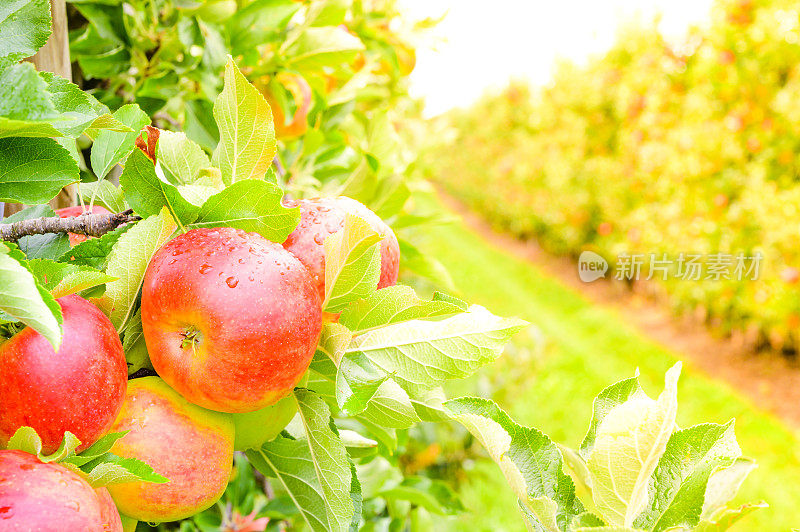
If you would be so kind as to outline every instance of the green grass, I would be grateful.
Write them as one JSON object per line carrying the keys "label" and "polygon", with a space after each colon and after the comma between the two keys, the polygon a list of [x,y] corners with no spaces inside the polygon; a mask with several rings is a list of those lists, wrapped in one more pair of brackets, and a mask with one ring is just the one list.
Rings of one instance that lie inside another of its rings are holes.
{"label": "green grass", "polygon": [[[653,342],[629,326],[616,312],[597,306],[536,267],[485,240],[458,222],[428,229],[414,238],[421,248],[444,262],[462,296],[501,315],[516,315],[532,322],[544,338],[538,340],[536,331],[521,334],[496,364],[483,369],[477,380],[452,387],[448,393],[475,393],[475,383],[489,383],[492,397],[520,423],[540,429],[557,441],[577,447],[588,426],[592,400],[603,388],[634,373],[639,368],[643,386],[653,398],[662,390],[664,372],[678,360],[678,355]],[[771,506],[744,519],[736,530],[786,530],[800,524],[800,435],[721,381],[716,380],[685,362],[679,389],[679,426],[687,426],[704,422],[723,422],[736,417],[736,433],[744,454],[756,459],[760,467],[749,477],[736,500],[740,502],[764,500]],[[458,530],[524,530],[515,501],[497,468],[488,462],[476,461],[459,489],[470,514],[454,522]]]}

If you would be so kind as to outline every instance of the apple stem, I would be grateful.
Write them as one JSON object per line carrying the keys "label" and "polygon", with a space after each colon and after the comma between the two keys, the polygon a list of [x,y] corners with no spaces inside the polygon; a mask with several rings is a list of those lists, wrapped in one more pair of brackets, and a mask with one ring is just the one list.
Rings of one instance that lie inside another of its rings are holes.
{"label": "apple stem", "polygon": [[197,328],[193,326],[189,326],[181,335],[183,339],[181,343],[181,348],[186,349],[190,347],[194,348],[201,340],[202,336],[201,332]]}
{"label": "apple stem", "polygon": [[135,222],[142,219],[130,209],[116,214],[84,214],[74,217],[65,218],[55,217],[46,217],[19,221],[9,224],[0,224],[0,240],[15,242],[25,236],[62,233],[71,233],[97,237],[109,232],[124,224]]}

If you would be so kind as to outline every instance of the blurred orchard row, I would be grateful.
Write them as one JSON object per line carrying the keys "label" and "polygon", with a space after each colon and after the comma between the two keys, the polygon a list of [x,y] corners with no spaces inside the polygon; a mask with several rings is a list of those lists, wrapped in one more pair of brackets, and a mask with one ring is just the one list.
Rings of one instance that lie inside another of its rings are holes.
{"label": "blurred orchard row", "polygon": [[595,250],[611,262],[622,253],[667,253],[671,258],[683,253],[764,254],[757,281],[690,281],[671,279],[650,287],[678,311],[709,322],[717,330],[736,335],[754,347],[767,346],[794,352],[798,346],[800,325],[800,178],[800,5],[787,0],[720,0],[714,6],[710,23],[702,29],[692,28],[681,42],[666,40],[654,25],[626,28],[611,51],[582,67],[560,64],[552,84],[538,91],[514,82],[501,94],[489,96],[470,109],[443,116],[432,139],[441,139],[428,152],[428,172],[449,190],[486,214],[495,223],[522,237],[536,237],[553,252],[578,255],[583,249]]}

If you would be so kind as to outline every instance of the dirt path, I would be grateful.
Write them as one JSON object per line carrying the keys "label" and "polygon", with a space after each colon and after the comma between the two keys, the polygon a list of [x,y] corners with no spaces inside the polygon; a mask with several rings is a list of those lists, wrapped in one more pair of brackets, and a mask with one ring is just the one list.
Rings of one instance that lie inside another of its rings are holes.
{"label": "dirt path", "polygon": [[440,196],[445,204],[460,215],[470,228],[499,247],[534,263],[544,271],[580,293],[596,304],[612,309],[646,336],[677,353],[713,377],[727,382],[762,408],[775,414],[795,428],[800,428],[800,362],[773,352],[755,352],[741,341],[713,337],[706,327],[677,318],[661,305],[642,295],[633,292],[618,282],[610,281],[581,282],[577,275],[577,265],[572,259],[550,255],[532,241],[522,241],[495,230],[485,221],[463,204],[440,190]]}

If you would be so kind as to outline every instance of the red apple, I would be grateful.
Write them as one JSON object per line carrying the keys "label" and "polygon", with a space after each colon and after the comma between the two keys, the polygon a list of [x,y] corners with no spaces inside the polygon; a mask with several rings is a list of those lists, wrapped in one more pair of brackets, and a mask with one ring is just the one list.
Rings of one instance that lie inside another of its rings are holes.
{"label": "red apple", "polygon": [[0,451],[0,529],[4,532],[56,532],[71,531],[94,532],[122,532],[120,517],[105,488],[95,490],[79,475],[58,464],[40,462],[34,455],[16,450]]}
{"label": "red apple", "polygon": [[57,353],[42,335],[27,327],[0,345],[0,446],[4,445],[19,427],[28,426],[34,428],[42,439],[44,453],[53,453],[60,445],[65,431],[71,431],[82,443],[78,450],[85,449],[107,432],[120,410],[124,398],[127,380],[127,365],[118,334],[110,320],[92,304],[76,294],[57,299],[63,313],[63,341]]}
{"label": "red apple", "polygon": [[308,199],[291,202],[290,206],[300,206],[301,222],[282,245],[293,254],[310,270],[321,301],[325,298],[325,267],[324,240],[330,235],[337,232],[343,227],[346,214],[356,215],[366,220],[373,229],[384,237],[381,243],[381,272],[378,288],[396,285],[399,269],[399,259],[400,253],[398,241],[391,228],[367,207],[351,198],[340,196],[341,197]]}
{"label": "red apple", "polygon": [[171,240],[156,253],[146,271],[143,286],[141,312],[145,340],[154,368],[166,382],[193,403],[214,410],[226,412],[249,412],[271,405],[287,395],[305,372],[313,356],[321,329],[320,303],[308,271],[290,252],[258,235],[231,228],[194,229]]}
{"label": "red apple", "polygon": [[[58,216],[62,218],[66,218],[75,217],[86,213],[95,214],[113,214],[107,209],[98,205],[94,205],[91,211],[88,210],[88,206],[82,206],[78,206],[66,207],[55,211]],[[73,246],[86,240],[90,237],[84,235],[69,233],[68,236],[70,245]]]}
{"label": "red apple", "polygon": [[134,457],[146,462],[157,472],[168,479],[167,483],[134,482],[111,485],[109,490],[120,512],[134,519],[149,522],[164,522],[186,518],[209,507],[219,499],[226,488],[232,466],[234,438],[234,425],[230,414],[211,411],[190,403],[158,377],[131,379],[123,408],[113,427],[113,431],[130,431],[115,443],[110,452],[123,457]]}

